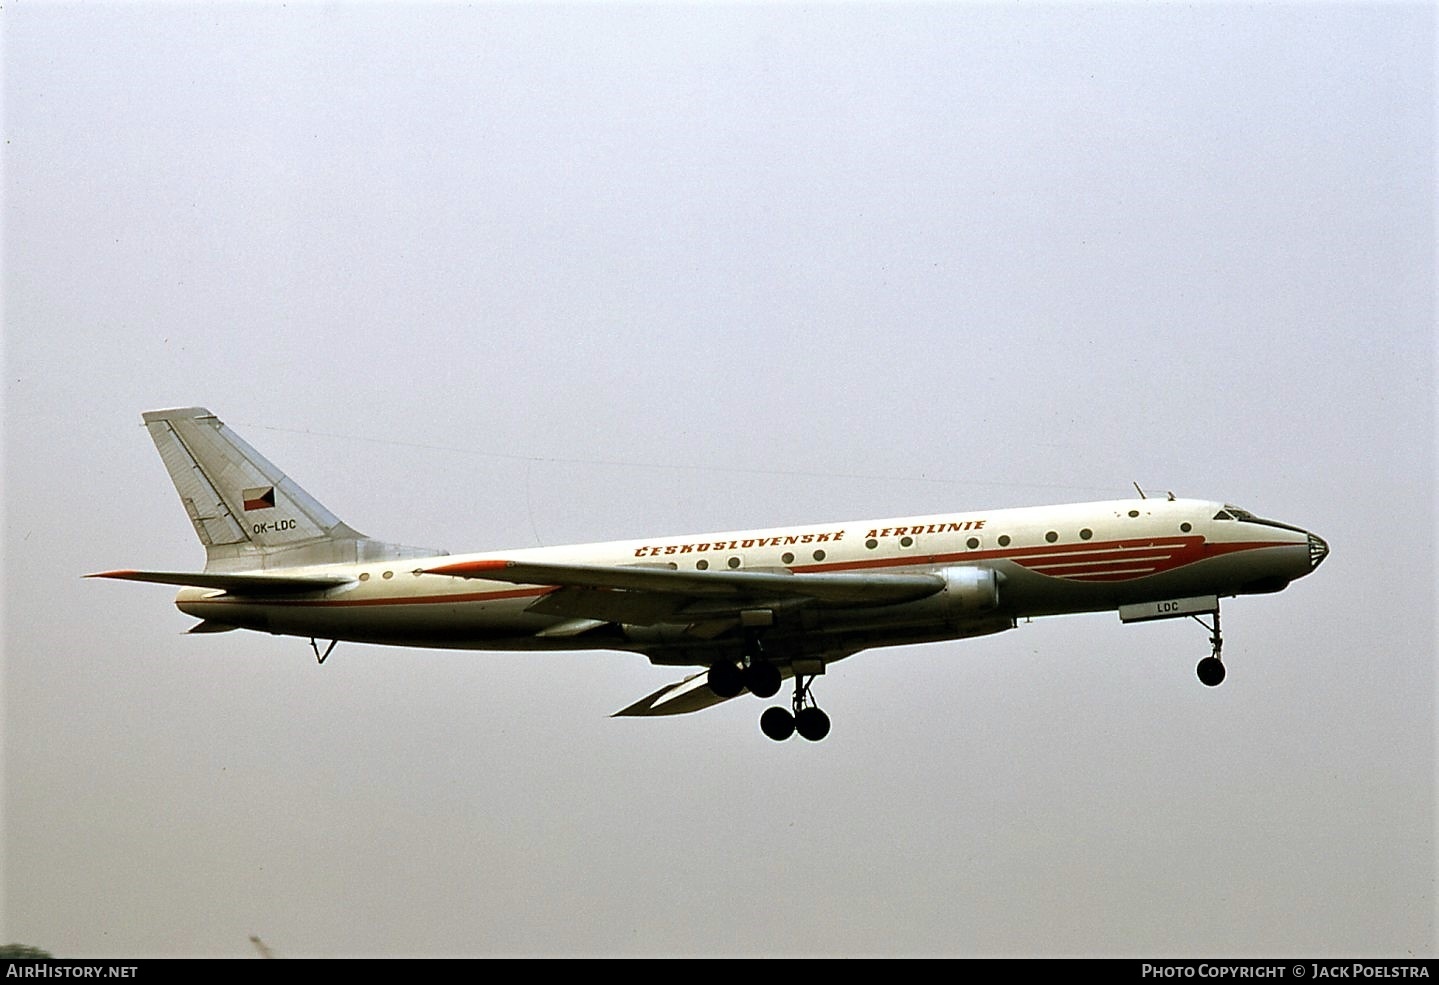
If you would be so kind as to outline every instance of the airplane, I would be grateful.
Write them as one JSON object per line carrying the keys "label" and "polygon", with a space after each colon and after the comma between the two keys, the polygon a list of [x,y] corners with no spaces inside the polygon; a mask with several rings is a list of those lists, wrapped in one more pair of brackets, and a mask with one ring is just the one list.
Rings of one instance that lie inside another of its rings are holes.
{"label": "airplane", "polygon": [[1219,598],[1276,592],[1316,569],[1330,549],[1317,534],[1218,501],[1166,497],[1038,507],[1013,508],[455,555],[371,539],[344,523],[203,407],[150,411],[141,415],[207,555],[204,571],[114,570],[86,576],[182,586],[175,606],[201,621],[187,632],[202,634],[242,629],[307,638],[321,665],[339,641],[420,647],[510,651],[605,649],[639,653],[657,665],[700,668],[613,714],[622,717],[691,713],[748,692],[767,700],[792,680],[792,699],[762,712],[760,730],[772,740],[825,738],[831,722],[812,696],[813,681],[833,663],[869,648],[960,639],[999,633],[1037,616],[1114,611],[1124,623],[1189,616],[1210,631],[1211,653],[1196,665],[1200,682],[1213,688],[1224,680]]}

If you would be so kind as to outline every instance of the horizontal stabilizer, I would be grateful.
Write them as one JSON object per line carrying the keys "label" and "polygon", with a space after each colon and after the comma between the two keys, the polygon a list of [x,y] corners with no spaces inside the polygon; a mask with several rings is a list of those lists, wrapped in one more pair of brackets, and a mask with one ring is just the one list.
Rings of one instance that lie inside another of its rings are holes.
{"label": "horizontal stabilizer", "polygon": [[85,575],[90,578],[106,578],[192,587],[220,589],[238,595],[268,595],[323,591],[351,583],[353,579],[340,575],[288,575],[257,573],[215,573],[118,570]]}

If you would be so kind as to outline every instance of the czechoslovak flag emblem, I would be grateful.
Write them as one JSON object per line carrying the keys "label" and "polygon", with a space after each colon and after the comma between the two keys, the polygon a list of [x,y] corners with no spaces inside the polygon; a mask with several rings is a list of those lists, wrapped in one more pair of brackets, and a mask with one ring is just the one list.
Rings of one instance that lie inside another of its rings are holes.
{"label": "czechoslovak flag emblem", "polygon": [[275,494],[273,486],[269,486],[244,490],[242,495],[243,499],[243,510],[249,511],[273,508],[275,504]]}

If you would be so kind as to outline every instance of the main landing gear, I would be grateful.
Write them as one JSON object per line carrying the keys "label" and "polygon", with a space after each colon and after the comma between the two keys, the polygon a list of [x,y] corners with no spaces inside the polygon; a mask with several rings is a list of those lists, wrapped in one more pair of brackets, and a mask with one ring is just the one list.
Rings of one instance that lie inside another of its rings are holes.
{"label": "main landing gear", "polygon": [[769,738],[781,742],[797,732],[808,741],[819,741],[828,735],[831,727],[830,718],[814,704],[810,691],[814,674],[807,678],[797,673],[794,678],[795,690],[792,701],[793,713],[782,707],[771,707],[764,712],[760,720],[761,731]]}
{"label": "main landing gear", "polygon": [[[766,656],[760,640],[760,631],[769,624],[768,613],[747,615],[744,625],[744,656],[741,664],[725,660],[716,661],[707,671],[707,684],[716,695],[723,698],[735,697],[745,688],[760,698],[770,698],[779,692],[782,682],[781,672]],[[765,735],[777,741],[786,740],[796,732],[809,741],[819,741],[829,734],[831,724],[828,716],[816,706],[810,693],[810,685],[816,675],[812,673],[806,677],[797,666],[794,673],[795,688],[790,711],[782,707],[768,708],[761,717],[760,726]]]}
{"label": "main landing gear", "polygon": [[757,629],[747,629],[745,635],[745,653],[743,665],[737,665],[726,660],[718,661],[710,667],[707,677],[708,686],[717,695],[724,698],[734,697],[746,688],[761,699],[771,697],[779,691],[782,681],[781,673],[764,655]]}
{"label": "main landing gear", "polygon": [[1225,679],[1226,671],[1221,659],[1222,643],[1219,608],[1212,612],[1213,620],[1212,626],[1204,622],[1199,615],[1191,615],[1193,619],[1211,631],[1210,640],[1213,648],[1211,656],[1203,659],[1198,663],[1196,670],[1199,680],[1205,685],[1211,687],[1218,686]]}

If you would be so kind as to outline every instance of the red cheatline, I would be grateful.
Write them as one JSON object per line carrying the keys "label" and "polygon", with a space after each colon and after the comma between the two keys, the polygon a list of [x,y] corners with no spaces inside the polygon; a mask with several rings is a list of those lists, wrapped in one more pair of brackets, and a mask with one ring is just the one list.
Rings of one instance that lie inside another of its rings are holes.
{"label": "red cheatline", "polygon": [[424,573],[431,574],[461,576],[471,575],[485,571],[502,569],[508,566],[510,562],[503,559],[455,563],[426,569]]}

